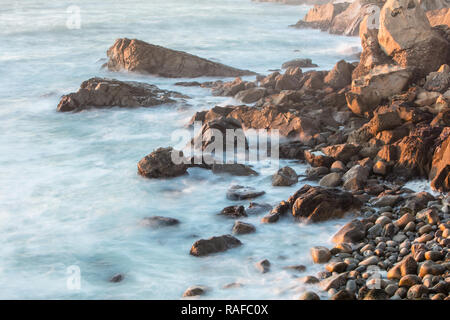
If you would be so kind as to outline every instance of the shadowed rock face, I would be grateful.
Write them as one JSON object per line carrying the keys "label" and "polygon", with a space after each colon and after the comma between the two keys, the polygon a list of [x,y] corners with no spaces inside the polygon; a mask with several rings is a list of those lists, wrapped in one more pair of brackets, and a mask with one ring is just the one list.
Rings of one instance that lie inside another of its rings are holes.
{"label": "shadowed rock face", "polygon": [[433,189],[438,190],[442,192],[450,192],[450,134],[442,143],[440,147],[436,149],[435,153],[434,153],[432,165],[430,173],[431,185]]}
{"label": "shadowed rock face", "polygon": [[125,82],[113,79],[97,78],[93,78],[83,82],[77,92],[64,95],[58,105],[57,110],[61,112],[79,111],[92,108],[106,108],[116,106],[126,108],[147,107],[176,102],[170,97],[182,97],[179,93],[159,89],[154,85],[144,83],[128,81]]}
{"label": "shadowed rock face", "polygon": [[106,52],[109,59],[106,65],[109,70],[114,71],[119,71],[124,70],[132,72],[157,75],[163,77],[174,78],[183,77],[192,78],[204,76],[225,77],[235,77],[256,74],[250,71],[237,69],[183,52],[169,49],[134,39],[123,38],[115,41],[114,45]]}

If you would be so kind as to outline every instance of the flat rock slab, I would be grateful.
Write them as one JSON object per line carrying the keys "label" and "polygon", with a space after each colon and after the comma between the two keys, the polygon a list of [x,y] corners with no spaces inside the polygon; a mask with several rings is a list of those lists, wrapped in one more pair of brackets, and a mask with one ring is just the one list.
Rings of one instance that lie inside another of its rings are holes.
{"label": "flat rock slab", "polygon": [[258,191],[255,189],[251,187],[246,187],[238,185],[232,185],[228,190],[226,195],[227,199],[232,200],[242,200],[255,198],[261,196],[265,194],[265,191]]}
{"label": "flat rock slab", "polygon": [[186,77],[184,78],[207,77],[234,77],[252,75],[256,73],[246,70],[242,70],[221,64],[180,51],[178,51],[147,43],[140,40],[123,38],[117,39],[114,44],[107,52],[109,60],[105,66],[112,71],[122,71],[124,70],[138,73],[158,75],[162,77],[175,78]]}

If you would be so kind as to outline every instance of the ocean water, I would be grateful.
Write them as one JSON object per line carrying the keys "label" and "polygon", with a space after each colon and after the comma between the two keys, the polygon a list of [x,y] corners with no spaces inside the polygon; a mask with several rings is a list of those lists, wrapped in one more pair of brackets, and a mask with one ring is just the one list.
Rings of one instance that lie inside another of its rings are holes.
{"label": "ocean water", "polygon": [[[171,133],[183,127],[195,112],[234,101],[221,97],[212,97],[208,89],[175,87],[176,80],[109,72],[101,69],[106,57],[106,51],[118,37],[134,38],[195,54],[230,65],[263,73],[279,68],[283,62],[296,58],[311,58],[322,69],[329,69],[340,59],[349,59],[359,47],[359,39],[331,35],[315,30],[300,30],[287,27],[304,16],[309,7],[252,2],[248,0],[192,0],[102,1],[98,0],[56,1],[33,0],[12,2],[2,0],[0,8],[0,244],[0,298],[25,299],[179,299],[186,288],[192,285],[205,285],[210,289],[204,299],[295,299],[306,289],[296,277],[315,273],[322,267],[313,265],[308,251],[312,245],[330,245],[330,237],[347,219],[312,225],[297,223],[288,218],[272,225],[259,224],[260,216],[251,216],[242,220],[255,224],[257,233],[238,237],[245,245],[227,252],[203,258],[190,257],[189,250],[195,239],[230,233],[234,221],[216,215],[223,207],[237,203],[247,205],[249,201],[233,202],[225,198],[227,187],[237,183],[267,191],[265,195],[254,201],[275,204],[286,199],[305,182],[289,187],[272,188],[268,163],[255,163],[255,169],[262,173],[257,177],[218,176],[201,169],[189,169],[189,175],[169,180],[148,180],[137,175],[136,162],[157,147],[173,145]],[[173,105],[147,109],[124,110],[116,108],[68,114],[56,113],[56,107],[61,95],[77,90],[81,82],[94,76],[143,81],[188,95],[192,98]],[[180,226],[152,231],[139,225],[140,219],[152,215],[168,216],[181,220]],[[254,263],[267,258],[272,262],[272,271],[263,275],[256,271]],[[67,22],[79,8],[81,22],[79,30],[67,28]],[[287,272],[283,267],[295,264],[308,265],[305,273]],[[80,271],[80,287],[70,285],[72,268]],[[282,161],[281,165],[291,165],[300,175],[307,167],[292,161]],[[125,279],[119,283],[111,283],[107,280],[116,273],[124,273]],[[241,288],[223,289],[230,282],[242,282]]]}

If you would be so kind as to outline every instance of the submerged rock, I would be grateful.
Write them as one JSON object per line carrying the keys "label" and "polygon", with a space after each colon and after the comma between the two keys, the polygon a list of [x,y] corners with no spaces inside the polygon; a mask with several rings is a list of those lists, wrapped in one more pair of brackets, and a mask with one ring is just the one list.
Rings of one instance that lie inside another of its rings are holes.
{"label": "submerged rock", "polygon": [[255,226],[249,223],[247,223],[240,221],[236,221],[232,229],[233,234],[247,234],[255,232],[256,230]]}
{"label": "submerged rock", "polygon": [[190,297],[203,295],[207,292],[207,288],[203,286],[191,286],[183,293],[183,297]]}
{"label": "submerged rock", "polygon": [[174,103],[173,97],[182,97],[179,93],[159,89],[157,86],[139,82],[129,81],[121,81],[113,79],[99,78],[91,78],[81,84],[80,88],[77,92],[64,95],[58,105],[57,111],[62,112],[79,111],[94,108],[107,108],[116,107],[127,108],[150,107],[168,103]]}
{"label": "submerged rock", "polygon": [[145,227],[158,228],[172,226],[178,225],[181,222],[177,219],[168,217],[157,216],[153,216],[151,217],[147,217],[142,219],[140,224]]}
{"label": "submerged rock", "polygon": [[242,245],[241,241],[234,237],[230,235],[224,235],[212,237],[208,239],[201,239],[195,242],[190,250],[190,254],[194,256],[205,256],[211,254],[225,251]]}
{"label": "submerged rock", "polygon": [[158,75],[162,77],[177,78],[181,77],[192,78],[205,76],[214,77],[233,77],[249,75],[256,75],[252,72],[247,70],[241,70],[208,60],[180,51],[178,51],[147,43],[142,40],[122,38],[117,40],[114,44],[107,52],[109,59],[107,66],[110,71],[120,71],[125,70],[133,72]]}

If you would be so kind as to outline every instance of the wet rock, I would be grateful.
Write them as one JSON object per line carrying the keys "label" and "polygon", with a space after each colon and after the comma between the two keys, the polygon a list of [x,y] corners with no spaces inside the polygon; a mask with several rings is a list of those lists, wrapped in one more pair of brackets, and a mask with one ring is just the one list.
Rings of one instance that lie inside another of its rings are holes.
{"label": "wet rock", "polygon": [[235,163],[231,164],[225,164],[213,163],[211,169],[214,174],[220,174],[224,173],[229,174],[236,176],[243,176],[258,175],[258,173],[249,166],[247,165]]}
{"label": "wet rock", "polygon": [[435,275],[440,275],[444,273],[446,268],[443,265],[435,263],[434,261],[428,260],[420,265],[419,276],[423,278],[424,277],[428,274]]}
{"label": "wet rock", "polygon": [[366,234],[366,230],[364,224],[359,220],[355,219],[345,225],[333,236],[332,241],[336,243],[356,243],[363,239]]}
{"label": "wet rock", "polygon": [[64,112],[79,111],[94,108],[106,108],[117,107],[126,108],[149,107],[170,103],[174,103],[173,97],[182,97],[179,93],[159,89],[157,86],[133,81],[121,81],[113,79],[99,78],[91,78],[81,84],[80,89],[76,92],[63,96],[58,104],[57,111]]}
{"label": "wet rock", "polygon": [[304,218],[312,222],[324,221],[329,219],[340,218],[350,211],[360,207],[361,203],[349,193],[335,189],[331,189],[320,187],[314,187],[307,185],[297,191],[294,195],[290,197],[289,202],[292,206],[292,213],[295,218]]}
{"label": "wet rock", "polygon": [[153,229],[177,225],[181,222],[177,219],[168,217],[157,216],[153,216],[151,217],[147,217],[142,219],[141,221],[141,225],[147,227],[153,228]]}
{"label": "wet rock", "polygon": [[327,167],[311,167],[313,168],[308,168],[306,171],[307,179],[310,180],[317,180],[321,177],[327,174],[328,174],[329,170]]}
{"label": "wet rock", "polygon": [[255,226],[251,225],[253,224],[243,222],[241,221],[236,221],[234,225],[232,230],[233,234],[241,235],[244,234],[254,233],[256,230]]}
{"label": "wet rock", "polygon": [[109,59],[107,66],[109,70],[114,71],[126,70],[132,72],[157,75],[163,77],[176,78],[181,77],[192,78],[205,76],[214,77],[234,77],[256,74],[247,70],[242,70],[234,68],[198,57],[184,52],[168,49],[163,47],[151,44],[135,39],[122,38],[117,40],[114,44],[107,52]]}
{"label": "wet rock", "polygon": [[220,214],[229,217],[234,218],[247,217],[244,206],[228,206],[222,210]]}
{"label": "wet rock", "polygon": [[388,207],[393,207],[398,201],[402,200],[402,197],[398,195],[384,195],[386,196],[382,196],[375,199],[372,203],[373,206],[376,207],[380,208],[390,206]]}
{"label": "wet rock", "polygon": [[331,253],[330,252],[326,247],[321,246],[317,246],[311,248],[310,252],[314,263],[325,263],[329,261],[331,257]]}
{"label": "wet rock", "polygon": [[296,59],[288,61],[284,63],[283,62],[282,68],[285,69],[292,67],[306,68],[318,67],[318,65],[313,63],[312,64],[312,60],[308,58],[304,58],[302,59]]}
{"label": "wet rock", "polygon": [[432,72],[426,77],[426,81],[424,87],[428,91],[444,93],[446,91],[447,91],[450,86],[450,67],[446,64],[441,66],[437,72]]}
{"label": "wet rock", "polygon": [[334,160],[332,157],[327,156],[323,154],[321,154],[314,152],[306,151],[304,152],[305,160],[313,167],[324,167],[328,168],[333,164]]}
{"label": "wet rock", "polygon": [[301,278],[300,277],[300,281],[305,284],[315,284],[320,282],[321,281],[317,278],[313,276],[306,276]]}
{"label": "wet rock", "polygon": [[298,272],[302,272],[306,271],[306,266],[302,265],[291,265],[293,266],[288,266],[283,268],[283,269],[296,271]]}
{"label": "wet rock", "polygon": [[[188,166],[184,163],[183,159],[184,157],[182,152],[174,149],[170,147],[166,148],[159,148],[154,151],[139,161],[138,166],[138,173],[143,176],[149,178],[168,178],[180,176],[186,174]],[[173,162],[172,158],[180,159],[179,164]]]}
{"label": "wet rock", "polygon": [[225,251],[229,249],[237,247],[242,245],[241,241],[234,237],[230,235],[224,235],[212,237],[208,239],[201,239],[195,242],[192,247],[190,251],[190,255],[201,257],[199,256],[204,256],[216,253]]}
{"label": "wet rock", "polygon": [[298,182],[298,177],[295,171],[290,167],[286,166],[278,170],[278,172],[272,176],[272,185],[275,186],[290,186]]}
{"label": "wet rock", "polygon": [[125,276],[123,274],[119,273],[120,274],[116,274],[109,279],[109,282],[116,283],[118,283],[124,280]]}
{"label": "wet rock", "polygon": [[315,293],[311,291],[308,291],[304,293],[299,297],[299,300],[320,300],[320,297]]}
{"label": "wet rock", "polygon": [[347,265],[345,262],[333,261],[326,265],[326,270],[333,273],[334,272],[341,273],[345,271],[347,267]]}
{"label": "wet rock", "polygon": [[207,292],[207,288],[203,286],[191,286],[183,293],[183,297],[190,297],[203,295]]}
{"label": "wet rock", "polygon": [[263,213],[268,212],[274,208],[269,204],[265,203],[261,203],[251,202],[246,210],[246,211],[248,215],[254,215]]}
{"label": "wet rock", "polygon": [[373,166],[372,171],[376,174],[384,176],[388,173],[388,167],[386,163],[382,160],[378,160]]}
{"label": "wet rock", "polygon": [[226,195],[227,199],[232,200],[239,200],[252,199],[263,195],[266,193],[263,191],[257,191],[255,188],[251,187],[247,187],[239,185],[232,185],[228,190]]}
{"label": "wet rock", "polygon": [[258,262],[255,265],[259,272],[260,271],[262,273],[266,273],[270,271],[270,269],[271,263],[266,259],[263,260]]}

